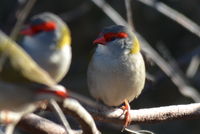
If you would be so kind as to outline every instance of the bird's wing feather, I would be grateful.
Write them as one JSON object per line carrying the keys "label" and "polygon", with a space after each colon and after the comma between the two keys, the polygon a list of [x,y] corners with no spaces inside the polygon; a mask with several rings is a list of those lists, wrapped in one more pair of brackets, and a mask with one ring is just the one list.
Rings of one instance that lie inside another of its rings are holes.
{"label": "bird's wing feather", "polygon": [[34,83],[50,86],[54,85],[55,83],[49,75],[35,63],[29,55],[19,46],[2,32],[0,30],[0,79],[10,82],[22,83],[26,83],[28,84],[29,82]]}

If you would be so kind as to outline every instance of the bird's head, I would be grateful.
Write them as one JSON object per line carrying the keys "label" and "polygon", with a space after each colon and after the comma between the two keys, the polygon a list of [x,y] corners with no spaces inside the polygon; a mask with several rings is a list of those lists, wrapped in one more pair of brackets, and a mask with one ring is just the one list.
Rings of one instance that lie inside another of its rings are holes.
{"label": "bird's head", "polygon": [[61,48],[65,46],[66,45],[70,45],[71,43],[71,38],[70,31],[68,27],[63,20],[56,15],[51,13],[46,12],[35,16],[33,17],[27,27],[21,31],[21,34],[30,39],[30,38],[34,40],[45,42],[51,42],[48,44],[52,44],[52,42],[55,42],[56,48]]}
{"label": "bird's head", "polygon": [[104,28],[97,38],[97,39],[93,41],[94,44],[98,44],[107,46],[112,45],[114,46],[119,45],[122,49],[126,49],[128,48],[132,54],[138,53],[140,50],[140,45],[138,41],[136,36],[133,33],[130,28],[120,25],[115,25],[111,26]]}

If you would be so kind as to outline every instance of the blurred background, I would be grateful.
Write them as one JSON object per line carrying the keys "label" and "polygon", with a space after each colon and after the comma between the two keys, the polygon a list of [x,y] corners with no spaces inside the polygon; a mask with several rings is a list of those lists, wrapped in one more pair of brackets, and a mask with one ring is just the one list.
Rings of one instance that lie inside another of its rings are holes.
{"label": "blurred background", "polygon": [[[177,22],[170,19],[153,8],[146,5],[138,0],[132,0],[131,3],[133,17],[133,21],[136,31],[145,38],[148,43],[159,53],[172,68],[171,77],[173,77],[172,74],[180,75],[183,80],[195,90],[200,93],[200,76],[198,68],[199,64],[200,45],[200,35],[199,37],[178,24]],[[103,27],[115,24],[112,20],[99,8],[90,0],[75,0],[71,1],[67,0],[37,0],[27,18],[26,19],[25,23],[29,21],[29,18],[36,14],[47,11],[52,12],[60,16],[69,26],[71,30],[73,57],[71,67],[69,72],[61,83],[71,90],[72,90],[86,96],[90,97],[87,86],[86,77],[87,67],[95,46],[91,44]],[[194,103],[195,101],[191,97],[187,97],[180,92],[182,89],[189,90],[191,89],[181,88],[174,84],[173,80],[165,74],[149,55],[145,55],[146,67],[151,79],[146,81],[145,89],[138,99],[131,103],[132,109],[147,108],[172,105]],[[138,126],[134,126],[135,129],[146,129],[158,134],[200,134],[199,120],[184,120],[182,121],[169,121],[164,123],[150,124],[142,124]],[[0,7],[0,29],[9,34],[12,30],[16,21],[17,17],[26,4],[27,0],[1,0]],[[198,24],[200,24],[200,0],[168,0],[166,1],[162,0],[156,2],[162,2],[183,14]],[[126,19],[126,10],[124,0],[106,0],[124,19]],[[101,132],[106,134],[115,133],[120,133],[120,127],[113,125],[102,123],[98,123],[98,126]],[[176,20],[180,19],[178,16]]]}

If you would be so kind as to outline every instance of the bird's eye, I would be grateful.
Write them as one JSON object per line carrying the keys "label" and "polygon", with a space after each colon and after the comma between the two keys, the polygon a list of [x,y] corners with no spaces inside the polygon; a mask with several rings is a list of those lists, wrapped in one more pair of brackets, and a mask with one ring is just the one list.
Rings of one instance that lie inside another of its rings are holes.
{"label": "bird's eye", "polygon": [[109,37],[111,38],[106,38],[107,43],[109,41],[113,41],[118,38],[114,37]]}
{"label": "bird's eye", "polygon": [[105,34],[104,37],[106,41],[107,42],[115,40],[117,38],[115,33],[107,33],[109,34]]}

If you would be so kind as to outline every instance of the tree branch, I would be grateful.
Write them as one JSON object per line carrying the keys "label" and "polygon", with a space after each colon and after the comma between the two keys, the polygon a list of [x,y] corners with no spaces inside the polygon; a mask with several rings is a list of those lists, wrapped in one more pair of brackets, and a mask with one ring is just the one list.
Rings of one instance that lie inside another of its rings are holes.
{"label": "tree branch", "polygon": [[[143,109],[135,110],[131,110],[132,124],[137,123],[155,123],[167,121],[172,120],[176,120],[195,119],[199,119],[200,117],[200,103],[192,103],[194,104],[178,105],[166,106],[162,107],[152,108]],[[124,117],[123,110],[119,109],[108,108],[107,106],[100,104],[95,103],[95,101],[78,94],[70,92],[71,96],[72,97],[80,101],[80,102],[94,118],[96,120],[102,121],[105,122],[110,122],[116,124],[124,124]],[[63,107],[63,111],[65,112],[66,111]]]}
{"label": "tree branch", "polygon": [[[130,113],[131,115],[132,124],[137,123],[155,123],[172,120],[195,119],[200,119],[200,103],[193,103],[195,104],[182,105],[178,105],[162,107],[145,109],[133,110],[132,109]],[[106,111],[100,111],[92,109],[88,109],[88,110],[92,115],[95,119],[100,120],[106,122],[111,122],[117,124],[124,124],[124,114],[122,117],[123,111],[120,109],[110,110],[110,112]]]}
{"label": "tree branch", "polygon": [[[59,103],[62,109],[65,114],[70,114],[77,118],[81,125],[84,133],[85,132],[86,132],[94,134],[95,133],[99,133],[92,118],[91,119],[90,113],[93,117],[94,119],[103,122],[107,122],[115,124],[124,125],[124,117],[123,110],[118,108],[117,109],[109,108],[107,106],[95,104],[95,101],[91,100],[90,99],[80,95],[74,94],[71,95],[80,98],[77,98],[81,103],[87,110],[87,111],[83,110],[83,108],[76,100],[67,98],[63,103]],[[136,124],[147,123],[156,123],[168,121],[173,120],[200,119],[200,103],[192,103],[194,104],[178,105],[166,106],[162,107],[133,110],[130,111],[132,123],[133,124],[138,123]],[[19,124],[19,127],[23,128],[28,131],[31,131],[31,133],[35,133],[42,134],[46,133],[50,134],[65,133],[65,129],[59,125],[56,124],[46,119],[45,119],[33,114],[29,114],[22,118],[22,119]],[[82,133],[82,131],[74,131],[74,133]],[[90,114],[86,112],[88,111]]]}
{"label": "tree branch", "polygon": [[[83,131],[79,131],[71,130],[70,128],[70,134],[82,133],[89,134],[97,134],[101,133],[99,132],[93,119],[89,113],[80,105],[80,103],[74,99],[73,99],[68,98],[64,100],[62,104],[61,102],[60,105],[66,114],[70,114],[74,116],[79,122],[81,126]],[[63,127],[48,120],[33,114],[29,114],[22,118],[22,119],[19,124],[19,127],[31,132],[31,133],[46,134],[66,134],[64,127]]]}
{"label": "tree branch", "polygon": [[[66,134],[65,131],[64,127],[61,126],[53,122],[39,116],[34,114],[28,114],[22,118],[18,125],[21,128],[26,131],[30,133],[34,134],[38,133],[36,134]],[[73,130],[73,134],[82,134],[82,131],[76,130],[78,131]]]}

